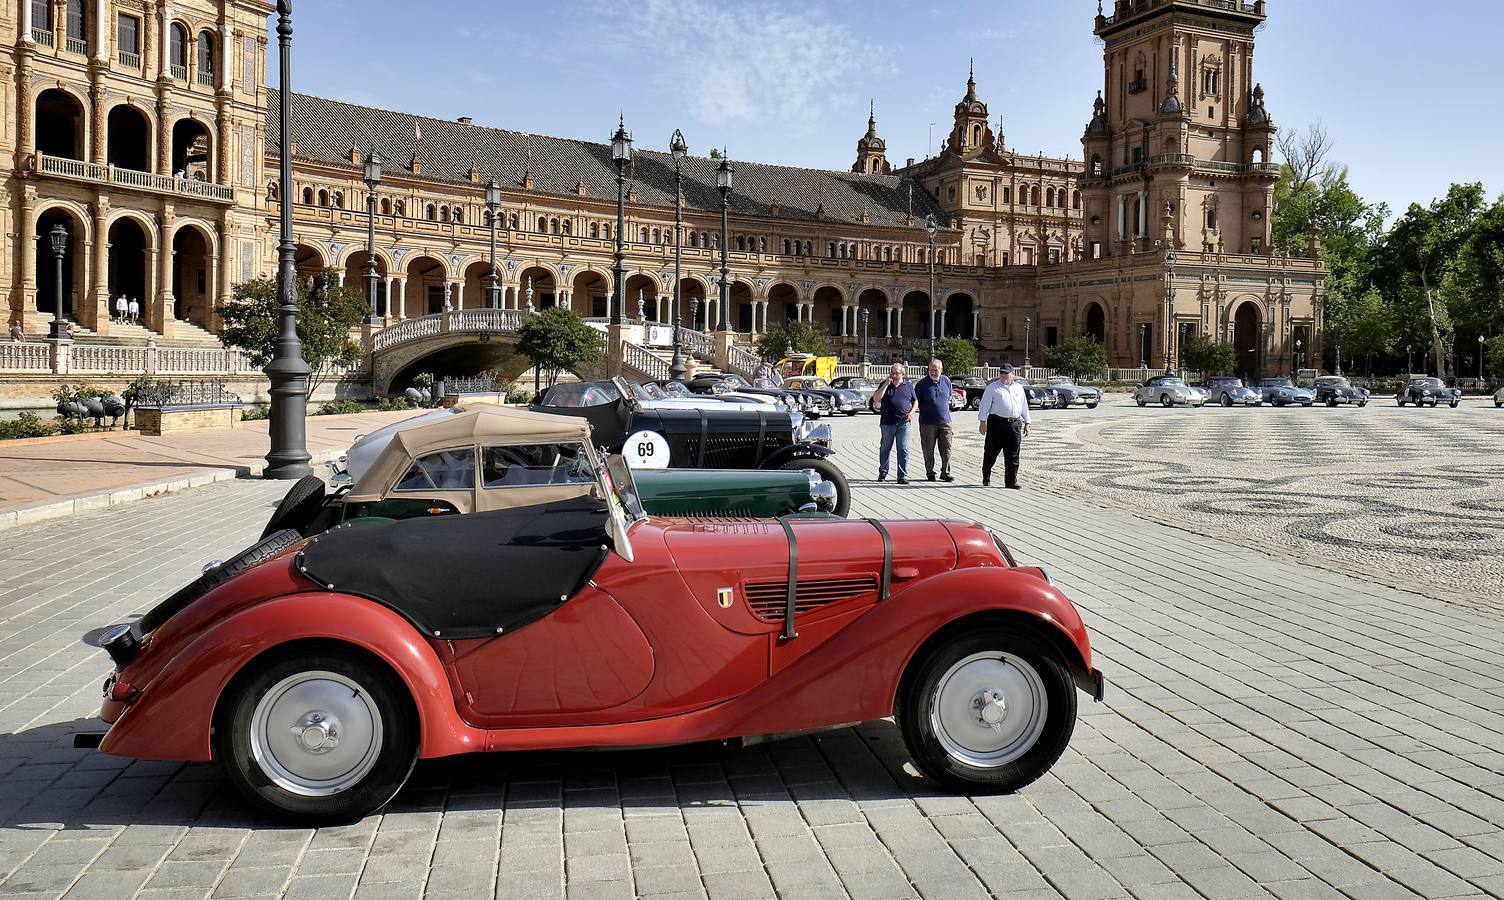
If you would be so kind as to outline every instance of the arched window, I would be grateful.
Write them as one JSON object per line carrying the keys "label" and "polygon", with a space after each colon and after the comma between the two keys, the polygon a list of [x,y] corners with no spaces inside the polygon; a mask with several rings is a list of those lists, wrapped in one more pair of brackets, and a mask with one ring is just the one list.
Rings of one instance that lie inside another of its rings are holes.
{"label": "arched window", "polygon": [[426,205],[425,210],[425,218],[430,221],[437,221],[437,207],[431,203]]}
{"label": "arched window", "polygon": [[1081,210],[1081,194],[1079,190],[1075,190],[1072,195],[1072,208],[1076,210]]}
{"label": "arched window", "polygon": [[572,235],[572,220],[565,219],[562,223],[562,230],[564,235]]}
{"label": "arched window", "polygon": [[86,45],[87,38],[86,15],[83,0],[67,0],[65,7],[65,36],[72,42],[77,42],[76,46],[82,47]]}
{"label": "arched window", "polygon": [[813,256],[812,241],[807,240],[804,241],[803,250],[805,256]]}
{"label": "arched window", "polygon": [[455,223],[463,223],[464,219],[463,207],[457,206],[453,208],[452,219]]}
{"label": "arched window", "polygon": [[329,204],[329,196],[327,190],[320,189],[317,195],[317,205],[321,207],[327,207]]}
{"label": "arched window", "polygon": [[170,25],[169,44],[169,63],[174,69],[173,73],[174,77],[185,77],[187,61],[187,32],[181,24],[175,22]]}
{"label": "arched window", "polygon": [[1264,162],[1264,150],[1262,146],[1256,146],[1252,152],[1252,162],[1255,164],[1260,164]]}
{"label": "arched window", "polygon": [[560,229],[559,220],[556,218],[550,218],[550,230],[552,234],[560,234]]}
{"label": "arched window", "polygon": [[488,210],[482,212],[482,226],[491,226],[493,219],[493,214]]}
{"label": "arched window", "polygon": [[1055,196],[1054,187],[1046,188],[1046,207],[1055,207]]}
{"label": "arched window", "polygon": [[266,199],[269,201],[275,201],[278,199],[279,187],[278,182],[274,181],[268,183],[266,194]]}
{"label": "arched window", "polygon": [[589,235],[592,239],[598,239],[600,230],[599,223],[593,223],[590,224]]}
{"label": "arched window", "polygon": [[982,127],[978,124],[974,124],[972,127],[972,135],[971,144],[974,146],[980,146],[982,139]]}
{"label": "arched window", "polygon": [[836,246],[834,242],[830,242],[828,245],[827,257],[832,258],[836,258]]}
{"label": "arched window", "polygon": [[342,192],[337,191],[332,194],[332,203],[334,207],[342,209],[344,208],[344,200]]}
{"label": "arched window", "polygon": [[1217,222],[1217,212],[1215,207],[1208,207],[1206,210],[1205,220],[1207,229],[1214,230],[1218,227]]}
{"label": "arched window", "polygon": [[745,241],[745,237],[741,235],[737,235],[736,240],[736,250],[740,252],[746,250]]}
{"label": "arched window", "polygon": [[547,233],[547,217],[540,216],[537,221],[537,233]]}
{"label": "arched window", "polygon": [[1036,184],[1033,187],[1031,193],[1031,205],[1038,207],[1041,205],[1041,195],[1040,186]]}
{"label": "arched window", "polygon": [[942,249],[938,251],[938,256],[937,263],[943,265],[946,261],[946,255],[945,250]]}
{"label": "arched window", "polygon": [[439,209],[439,221],[446,223],[450,221],[450,209],[446,206],[441,206]]}
{"label": "arched window", "polygon": [[38,30],[53,31],[52,12],[52,3],[48,0],[24,0],[30,2],[32,11],[31,20],[31,27]]}
{"label": "arched window", "polygon": [[893,258],[893,249],[890,245],[884,248],[884,262],[891,262]]}
{"label": "arched window", "polygon": [[608,223],[602,225],[602,238],[606,240],[611,240],[612,236],[611,232],[612,226]]}
{"label": "arched window", "polygon": [[645,244],[649,242],[649,229],[643,226],[640,230],[640,242]]}
{"label": "arched window", "polygon": [[784,239],[782,242],[782,255],[792,255],[791,244],[790,240]]}
{"label": "arched window", "polygon": [[197,52],[197,71],[199,83],[212,84],[214,72],[214,55],[215,43],[213,35],[205,31],[199,34]]}
{"label": "arched window", "polygon": [[1100,177],[1103,173],[1103,168],[1102,157],[1099,155],[1093,155],[1090,162],[1090,175]]}
{"label": "arched window", "polygon": [[659,244],[661,240],[661,230],[655,227],[652,231],[651,243],[655,244]]}

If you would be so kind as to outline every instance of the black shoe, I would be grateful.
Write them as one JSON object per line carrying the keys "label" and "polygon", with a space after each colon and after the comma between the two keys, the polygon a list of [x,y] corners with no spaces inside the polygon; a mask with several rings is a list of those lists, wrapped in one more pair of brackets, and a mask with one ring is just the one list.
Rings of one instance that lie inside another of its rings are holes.
{"label": "black shoe", "polygon": [[930,471],[927,475],[927,480],[934,483],[937,479],[936,474]]}
{"label": "black shoe", "polygon": [[903,477],[896,478],[896,483],[900,485],[907,485],[909,482],[907,478]]}
{"label": "black shoe", "polygon": [[1014,483],[1016,484],[1008,484],[1004,486],[1008,489],[1021,490],[1021,485]]}
{"label": "black shoe", "polygon": [[882,482],[886,480],[886,474],[879,474],[876,479],[878,482]]}
{"label": "black shoe", "polygon": [[990,487],[991,485],[990,479],[984,478],[982,482],[982,487]]}
{"label": "black shoe", "polygon": [[949,473],[944,473],[940,475],[940,480],[944,482],[952,482],[955,480],[954,476]]}

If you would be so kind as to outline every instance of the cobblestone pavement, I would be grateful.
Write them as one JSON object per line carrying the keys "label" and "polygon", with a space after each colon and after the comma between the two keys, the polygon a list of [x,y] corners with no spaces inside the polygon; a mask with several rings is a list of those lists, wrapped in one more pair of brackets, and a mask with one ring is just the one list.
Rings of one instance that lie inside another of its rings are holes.
{"label": "cobblestone pavement", "polygon": [[1504,610],[1504,465],[1498,451],[1504,443],[1504,410],[1471,400],[1457,409],[1400,407],[1385,397],[1364,408],[1141,409],[1122,399],[1095,409],[1038,412],[1029,460],[1043,485],[1207,534],[1436,597]]}
{"label": "cobblestone pavement", "polygon": [[[704,745],[667,751],[479,756],[424,764],[389,809],[354,826],[314,830],[274,826],[247,811],[211,766],[132,762],[71,749],[71,732],[91,728],[106,658],[83,642],[93,628],[124,618],[254,538],[284,486],[241,480],[0,533],[0,895],[73,898],[324,897],[981,897],[1455,897],[1504,895],[1504,619],[1218,540],[1049,491],[858,483],[857,507],[862,514],[959,516],[984,521],[1006,533],[1021,558],[1046,564],[1084,612],[1109,689],[1105,704],[1085,703],[1072,745],[1051,773],[1015,796],[971,797],[938,794],[913,773],[891,721],[739,750]],[[875,420],[836,422],[842,464],[859,480],[874,475]],[[957,469],[975,478],[975,442],[962,440]]]}

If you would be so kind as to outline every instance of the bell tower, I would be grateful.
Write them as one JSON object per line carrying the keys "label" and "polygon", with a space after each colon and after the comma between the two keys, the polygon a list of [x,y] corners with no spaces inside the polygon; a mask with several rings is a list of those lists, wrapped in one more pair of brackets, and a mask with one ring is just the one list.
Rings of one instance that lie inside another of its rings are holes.
{"label": "bell tower", "polygon": [[951,152],[964,157],[973,155],[980,149],[993,149],[993,137],[988,120],[987,104],[979,99],[976,90],[973,61],[969,66],[966,95],[955,105],[953,128],[948,139],[947,147]]}
{"label": "bell tower", "polygon": [[1266,19],[1265,1],[1228,3],[1217,0],[1115,0],[1110,18],[1099,5],[1094,31],[1104,45],[1104,82],[1082,140],[1087,169],[1082,181],[1088,257],[1162,251],[1167,241],[1176,249],[1245,254],[1268,253],[1273,188],[1279,167],[1269,160],[1275,130],[1253,75],[1254,35]]}
{"label": "bell tower", "polygon": [[875,103],[869,106],[868,128],[865,134],[857,143],[857,158],[850,171],[865,174],[888,174],[892,171],[885,155],[885,141],[877,135],[875,124]]}

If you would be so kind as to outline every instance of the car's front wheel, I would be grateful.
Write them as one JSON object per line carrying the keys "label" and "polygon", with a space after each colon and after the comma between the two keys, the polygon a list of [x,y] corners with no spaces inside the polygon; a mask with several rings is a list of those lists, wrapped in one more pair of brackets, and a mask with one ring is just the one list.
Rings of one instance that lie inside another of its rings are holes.
{"label": "car's front wheel", "polygon": [[807,469],[815,471],[822,479],[830,482],[835,486],[837,495],[835,507],[831,512],[840,517],[846,517],[850,509],[851,493],[848,481],[839,468],[833,463],[825,459],[810,457],[789,460],[778,467],[782,469],[791,470]]}
{"label": "car's front wheel", "polygon": [[1090,402],[1085,404],[1087,409],[1096,409],[1100,402]]}
{"label": "car's front wheel", "polygon": [[1401,396],[1402,397],[1397,397],[1397,404],[1399,407],[1403,407],[1407,404],[1405,398]]}
{"label": "car's front wheel", "polygon": [[1448,403],[1451,408],[1456,408],[1459,404],[1460,401],[1454,399]]}
{"label": "car's front wheel", "polygon": [[1136,396],[1135,399],[1137,406],[1142,408],[1146,406],[1146,401],[1141,398]]}
{"label": "car's front wheel", "polygon": [[1072,734],[1076,717],[1076,695],[1067,668],[1052,645],[1029,630],[985,628],[950,639],[915,663],[895,704],[895,719],[917,769],[945,787],[964,792],[1002,792],[1020,789],[1045,773],[1062,754]]}
{"label": "car's front wheel", "polygon": [[254,805],[277,816],[306,823],[337,823],[355,821],[381,808],[397,793],[411,772],[417,755],[418,726],[411,700],[399,679],[391,671],[354,653],[323,649],[285,654],[242,674],[229,689],[215,730],[216,753],[231,783]]}
{"label": "car's front wheel", "polygon": [[1233,404],[1230,396],[1224,393],[1219,397],[1219,405],[1225,408],[1231,407]]}
{"label": "car's front wheel", "polygon": [[1330,408],[1333,408],[1337,406],[1337,403],[1335,397],[1329,397],[1325,400],[1325,405]]}
{"label": "car's front wheel", "polygon": [[1174,405],[1174,401],[1171,395],[1167,394],[1162,394],[1160,398],[1160,402],[1163,407],[1171,407]]}

